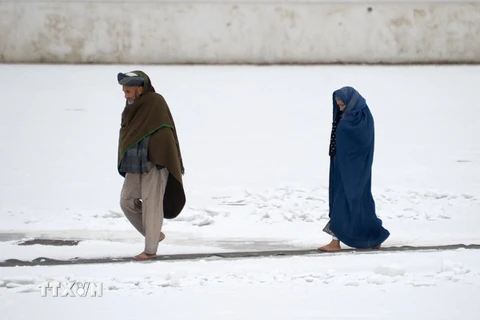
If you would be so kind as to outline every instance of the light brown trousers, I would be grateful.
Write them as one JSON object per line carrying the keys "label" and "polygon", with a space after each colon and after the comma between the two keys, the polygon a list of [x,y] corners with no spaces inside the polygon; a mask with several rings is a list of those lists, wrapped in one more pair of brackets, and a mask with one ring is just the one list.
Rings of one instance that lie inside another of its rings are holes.
{"label": "light brown trousers", "polygon": [[150,161],[148,164],[149,173],[139,174],[126,173],[126,174],[121,194],[120,205],[125,215],[130,222],[145,238],[145,248],[144,252],[148,254],[156,254],[157,252],[164,218],[163,205],[163,200],[169,172],[166,168],[159,170]]}

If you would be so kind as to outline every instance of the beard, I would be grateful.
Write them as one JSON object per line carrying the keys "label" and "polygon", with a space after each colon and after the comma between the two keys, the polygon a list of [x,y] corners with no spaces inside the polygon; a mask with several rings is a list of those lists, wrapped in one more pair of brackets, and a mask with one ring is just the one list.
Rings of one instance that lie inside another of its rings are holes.
{"label": "beard", "polygon": [[129,105],[134,103],[138,98],[140,95],[140,93],[136,92],[135,94],[135,98],[133,99],[127,99],[127,104],[129,104]]}

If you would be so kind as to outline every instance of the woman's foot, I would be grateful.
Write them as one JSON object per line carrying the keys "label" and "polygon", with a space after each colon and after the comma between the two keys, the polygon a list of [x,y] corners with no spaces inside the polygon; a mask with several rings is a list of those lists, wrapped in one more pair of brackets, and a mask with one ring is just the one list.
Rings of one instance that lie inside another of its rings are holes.
{"label": "woman's foot", "polygon": [[158,256],[155,254],[148,254],[144,252],[134,257],[135,260],[147,260],[154,259]]}
{"label": "woman's foot", "polygon": [[340,241],[338,240],[333,240],[327,245],[323,246],[317,249],[320,251],[331,252],[340,251],[341,249],[340,245]]}

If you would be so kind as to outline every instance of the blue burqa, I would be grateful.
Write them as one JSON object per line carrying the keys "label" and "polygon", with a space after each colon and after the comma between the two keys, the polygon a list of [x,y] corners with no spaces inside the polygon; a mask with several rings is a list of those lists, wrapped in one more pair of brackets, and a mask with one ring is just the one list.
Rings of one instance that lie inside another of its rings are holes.
{"label": "blue burqa", "polygon": [[382,222],[376,215],[375,203],[371,192],[372,172],[372,167],[374,155],[374,120],[364,98],[354,89],[350,87],[344,87],[333,93],[333,118],[335,122],[340,107],[336,104],[336,98],[343,101],[346,106],[339,120],[336,131],[336,151],[330,161],[330,174],[329,183],[330,229],[340,241],[351,247],[358,248],[372,248],[383,243],[391,234],[382,226]]}

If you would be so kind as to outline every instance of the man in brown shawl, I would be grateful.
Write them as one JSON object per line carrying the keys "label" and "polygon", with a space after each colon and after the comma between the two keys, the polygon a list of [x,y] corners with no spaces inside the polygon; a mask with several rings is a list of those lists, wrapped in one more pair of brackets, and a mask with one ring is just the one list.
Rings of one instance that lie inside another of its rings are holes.
{"label": "man in brown shawl", "polygon": [[118,83],[122,86],[126,100],[126,104],[121,117],[121,127],[119,135],[118,162],[118,173],[125,178],[121,194],[120,205],[125,215],[132,225],[145,237],[145,250],[134,258],[138,260],[155,259],[159,243],[165,238],[162,229],[164,219],[172,219],[177,217],[183,209],[186,201],[182,178],[184,170],[177,133],[173,118],[166,102],[162,95],[156,93],[148,75],[141,71],[134,71],[127,73],[119,73],[117,77]]}

